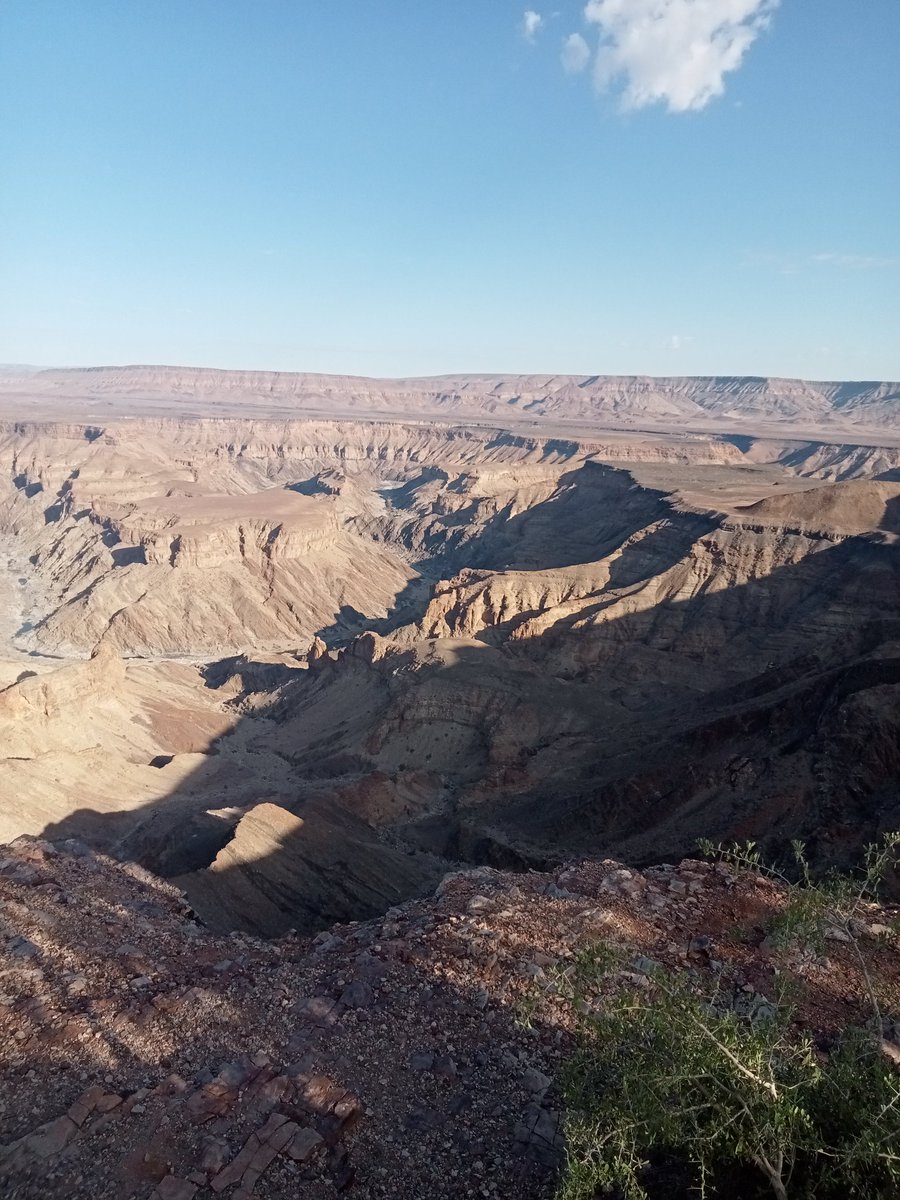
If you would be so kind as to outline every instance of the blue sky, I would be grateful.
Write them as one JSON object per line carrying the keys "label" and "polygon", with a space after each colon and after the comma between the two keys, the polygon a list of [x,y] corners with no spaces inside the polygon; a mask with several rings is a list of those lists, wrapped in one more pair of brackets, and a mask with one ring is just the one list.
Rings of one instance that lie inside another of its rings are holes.
{"label": "blue sky", "polygon": [[900,258],[897,47],[900,42],[900,3],[887,0],[594,0],[517,3],[484,0],[3,0],[0,9],[0,362],[75,365],[144,362],[394,375],[463,371],[686,374],[750,373],[829,378],[900,378]]}

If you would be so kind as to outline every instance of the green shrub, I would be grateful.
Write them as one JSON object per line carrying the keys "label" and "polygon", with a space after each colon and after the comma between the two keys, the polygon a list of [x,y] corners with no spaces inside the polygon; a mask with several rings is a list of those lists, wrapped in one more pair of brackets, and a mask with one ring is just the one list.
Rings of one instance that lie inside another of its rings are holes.
{"label": "green shrub", "polygon": [[[565,977],[565,987],[578,1013],[578,1049],[568,1063],[563,1082],[567,1119],[567,1166],[559,1191],[560,1200],[592,1200],[607,1193],[631,1200],[674,1195],[671,1188],[654,1187],[660,1162],[681,1163],[695,1195],[770,1195],[821,1200],[896,1200],[900,1195],[900,1077],[881,1052],[883,1020],[876,981],[871,978],[857,936],[856,914],[892,861],[900,839],[890,838],[868,853],[864,878],[815,884],[806,869],[792,888],[779,928],[782,936],[806,940],[820,936],[823,923],[845,930],[862,965],[872,1015],[867,1027],[847,1032],[825,1051],[799,1030],[788,986],[776,975],[777,994],[770,1001],[749,1006],[723,973],[712,983],[702,984],[695,974],[647,967],[646,987],[622,980],[629,965],[622,953],[601,945],[577,958]],[[750,848],[728,851],[729,861],[760,870]]]}

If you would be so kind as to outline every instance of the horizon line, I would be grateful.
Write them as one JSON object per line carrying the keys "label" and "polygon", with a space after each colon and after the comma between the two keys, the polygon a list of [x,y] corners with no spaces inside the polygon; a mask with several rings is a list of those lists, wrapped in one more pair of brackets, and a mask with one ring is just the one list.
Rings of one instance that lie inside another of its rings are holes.
{"label": "horizon line", "polygon": [[638,380],[736,380],[766,382],[841,384],[895,384],[900,388],[900,381],[883,377],[867,378],[816,378],[809,376],[751,373],[701,373],[660,375],[636,372],[614,372],[514,371],[448,371],[431,374],[374,375],[346,372],[248,367],[224,367],[178,363],[127,362],[84,365],[59,364],[47,365],[0,363],[0,372],[20,371],[35,375],[58,371],[88,372],[153,370],[209,372],[223,374],[248,374],[282,376],[316,376],[337,379],[350,379],[380,382],[400,382],[457,379],[517,379],[528,378],[550,380],[557,378],[569,380],[592,381],[621,379]]}

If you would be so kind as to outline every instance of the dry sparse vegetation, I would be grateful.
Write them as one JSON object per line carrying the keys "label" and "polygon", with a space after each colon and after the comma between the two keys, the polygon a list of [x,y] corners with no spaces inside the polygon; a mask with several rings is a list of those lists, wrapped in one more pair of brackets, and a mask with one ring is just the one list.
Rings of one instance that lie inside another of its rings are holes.
{"label": "dry sparse vegetation", "polygon": [[794,843],[797,881],[766,867],[754,845],[703,848],[736,868],[772,874],[791,889],[788,902],[772,921],[771,935],[778,944],[822,947],[828,934],[852,945],[865,985],[869,1019],[863,1027],[848,1028],[826,1048],[799,1024],[789,982],[780,979],[772,1003],[748,1007],[725,972],[710,984],[693,973],[654,969],[643,979],[648,986],[610,993],[607,984],[627,964],[623,954],[604,945],[582,953],[567,974],[572,997],[580,1013],[579,1046],[566,1074],[568,1165],[560,1200],[588,1200],[606,1191],[633,1200],[664,1194],[653,1180],[679,1166],[701,1196],[724,1194],[725,1180],[738,1178],[737,1195],[754,1195],[751,1167],[777,1198],[888,1200],[900,1191],[900,1076],[882,1048],[886,1027],[897,1015],[884,1011],[877,977],[868,968],[861,917],[897,856],[900,834],[890,834],[867,848],[864,868],[857,878],[834,873],[815,881],[801,844]]}

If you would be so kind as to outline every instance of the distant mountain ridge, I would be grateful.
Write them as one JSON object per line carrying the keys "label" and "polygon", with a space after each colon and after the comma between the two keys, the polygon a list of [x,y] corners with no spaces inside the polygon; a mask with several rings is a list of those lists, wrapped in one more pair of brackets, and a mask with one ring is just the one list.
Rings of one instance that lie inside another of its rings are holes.
{"label": "distant mountain ridge", "polygon": [[387,379],[360,376],[135,365],[0,372],[0,403],[17,400],[65,411],[59,400],[90,400],[106,406],[115,399],[128,411],[157,412],[167,403],[176,415],[190,399],[199,407],[190,415],[215,415],[240,403],[247,416],[281,415],[328,411],[353,414],[442,415],[456,417],[633,425],[648,421],[685,429],[712,422],[720,426],[791,425],[830,433],[867,431],[900,432],[900,383],[885,381],[810,381],[753,376],[665,377],[539,374],[465,374]]}

